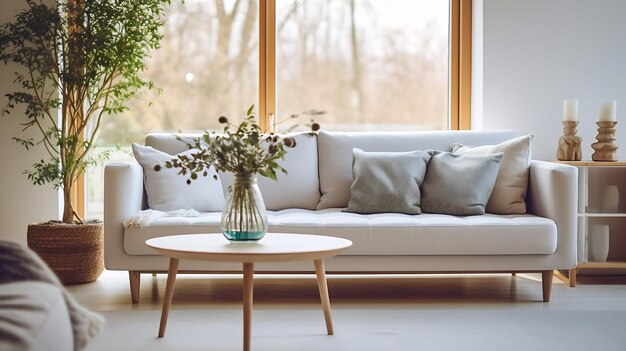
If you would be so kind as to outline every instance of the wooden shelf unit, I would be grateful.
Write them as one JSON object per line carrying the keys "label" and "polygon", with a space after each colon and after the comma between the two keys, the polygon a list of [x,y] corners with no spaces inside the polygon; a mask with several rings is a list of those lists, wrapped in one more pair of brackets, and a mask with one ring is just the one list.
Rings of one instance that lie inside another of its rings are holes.
{"label": "wooden shelf unit", "polygon": [[[609,162],[586,160],[582,161],[553,161],[559,163],[571,165],[577,167],[579,171],[578,198],[578,261],[577,266],[571,269],[565,274],[559,271],[555,271],[555,276],[563,281],[571,287],[576,286],[576,278],[579,270],[597,270],[626,269],[626,245],[620,245],[612,250],[613,244],[619,240],[626,242],[626,187],[626,161]],[[594,223],[610,224],[610,242],[609,259],[605,262],[588,261],[588,235],[590,224]],[[601,204],[602,190],[606,185],[617,185],[620,192],[620,204],[616,213],[604,213],[599,210]],[[612,255],[610,251],[616,251],[618,256]]]}

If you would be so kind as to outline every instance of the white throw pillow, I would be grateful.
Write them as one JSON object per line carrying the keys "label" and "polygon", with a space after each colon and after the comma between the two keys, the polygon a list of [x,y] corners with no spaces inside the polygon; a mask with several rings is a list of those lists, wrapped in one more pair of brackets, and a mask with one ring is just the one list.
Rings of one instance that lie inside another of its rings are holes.
{"label": "white throw pillow", "polygon": [[496,145],[485,145],[476,147],[466,146],[459,144],[453,144],[453,153],[460,154],[488,154],[503,153],[503,157],[500,165],[500,169],[492,192],[486,207],[486,212],[497,214],[521,214],[526,213],[526,208],[525,199],[527,191],[529,170],[531,154],[531,142],[534,135],[528,135],[520,137],[514,138]]}
{"label": "white throw pillow", "polygon": [[[194,209],[200,212],[214,212],[223,210],[225,202],[221,181],[213,165],[207,170],[208,174],[205,178],[202,174],[188,185],[186,181],[188,177],[178,174],[179,169],[168,169],[164,167],[165,162],[179,155],[189,155],[197,150],[189,150],[173,156],[150,147],[146,147],[133,143],[132,147],[135,158],[144,169],[144,183],[147,195],[148,206],[152,209],[162,211],[170,211],[182,209]],[[162,166],[160,171],[156,172],[154,168],[157,164]]]}

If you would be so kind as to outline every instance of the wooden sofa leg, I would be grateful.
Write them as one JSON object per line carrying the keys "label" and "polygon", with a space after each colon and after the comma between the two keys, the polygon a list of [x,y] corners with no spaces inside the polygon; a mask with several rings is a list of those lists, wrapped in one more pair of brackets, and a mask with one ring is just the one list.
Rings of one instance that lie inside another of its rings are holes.
{"label": "wooden sofa leg", "polygon": [[517,273],[513,272],[510,274],[514,277],[517,275],[515,274]]}
{"label": "wooden sofa leg", "polygon": [[140,273],[137,271],[129,271],[130,290],[131,294],[132,303],[138,303],[139,298],[140,284]]}
{"label": "wooden sofa leg", "polygon": [[552,269],[547,271],[542,271],[542,279],[543,297],[543,301],[545,302],[549,302],[550,300],[551,290],[553,278],[553,273]]}

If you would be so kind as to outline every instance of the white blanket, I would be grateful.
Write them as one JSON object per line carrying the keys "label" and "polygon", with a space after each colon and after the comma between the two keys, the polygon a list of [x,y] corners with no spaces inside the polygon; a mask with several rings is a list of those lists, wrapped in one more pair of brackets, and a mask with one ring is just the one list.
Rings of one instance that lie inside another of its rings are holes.
{"label": "white blanket", "polygon": [[149,209],[147,210],[141,211],[134,216],[127,220],[123,222],[124,228],[134,227],[138,227],[143,228],[147,226],[154,221],[162,217],[199,217],[199,212],[193,209],[183,209],[171,211],[161,211]]}

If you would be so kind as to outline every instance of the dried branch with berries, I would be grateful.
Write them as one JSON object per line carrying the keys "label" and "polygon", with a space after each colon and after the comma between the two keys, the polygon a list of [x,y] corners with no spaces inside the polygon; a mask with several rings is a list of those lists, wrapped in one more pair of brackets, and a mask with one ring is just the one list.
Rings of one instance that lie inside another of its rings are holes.
{"label": "dried branch with berries", "polygon": [[[218,122],[224,126],[222,133],[212,132],[206,132],[200,137],[196,138],[190,143],[178,138],[191,149],[198,150],[190,155],[181,155],[166,162],[163,167],[180,169],[179,174],[188,176],[187,183],[190,184],[199,177],[208,175],[207,170],[213,165],[218,172],[229,172],[237,176],[259,175],[276,180],[278,171],[288,174],[286,170],[278,164],[279,160],[284,159],[287,149],[296,147],[296,141],[293,137],[262,131],[253,114],[254,104],[247,111],[246,116],[242,122],[238,125],[231,124],[227,118],[223,116],[219,117]],[[321,115],[325,111],[311,110],[294,116],[311,115]],[[312,122],[309,134],[314,135],[320,128],[318,123]],[[162,166],[157,164],[154,171],[160,171]]]}

